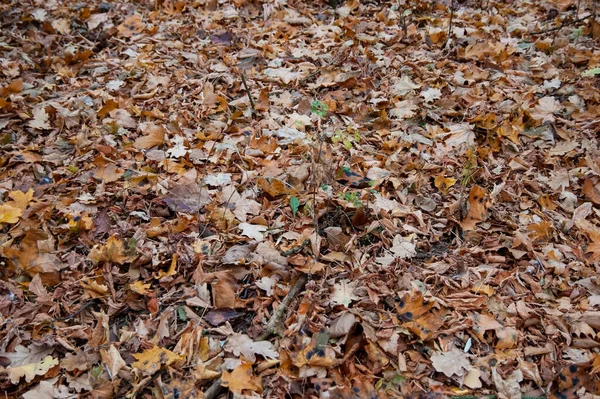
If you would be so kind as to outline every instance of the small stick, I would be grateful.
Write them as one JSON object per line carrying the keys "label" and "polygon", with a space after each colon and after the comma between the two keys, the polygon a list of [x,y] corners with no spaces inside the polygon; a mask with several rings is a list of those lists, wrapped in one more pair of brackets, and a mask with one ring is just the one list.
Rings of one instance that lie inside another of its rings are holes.
{"label": "small stick", "polygon": [[557,31],[567,26],[576,24],[585,20],[593,16],[593,14],[590,14],[590,15],[567,22],[561,24],[560,26],[540,31],[531,32],[530,35],[539,35],[550,32]]}
{"label": "small stick", "polygon": [[[301,274],[298,278],[293,286],[273,314],[266,327],[264,332],[258,337],[257,341],[262,341],[270,337],[271,335],[276,333],[279,326],[283,321],[282,320],[286,310],[297,295],[304,287],[308,280],[308,276],[305,274]],[[221,392],[223,391],[224,387],[222,387],[220,378],[217,378],[204,393],[204,399],[216,399]]]}
{"label": "small stick", "polygon": [[222,391],[225,388],[221,386],[221,378],[217,378],[211,385],[204,393],[203,399],[216,399]]}
{"label": "small stick", "polygon": [[293,300],[304,287],[308,280],[308,276],[305,274],[301,274],[298,278],[293,286],[273,314],[266,327],[264,332],[258,337],[257,341],[262,341],[268,338],[272,335],[276,333],[279,326],[283,321],[283,316]]}
{"label": "small stick", "polygon": [[594,24],[596,21],[596,14],[597,0],[591,0],[593,1],[592,18],[592,22],[590,32],[592,38],[596,38],[594,36]]}
{"label": "small stick", "polygon": [[452,30],[452,26],[454,13],[454,0],[452,0],[450,8],[451,8],[450,13],[449,24],[447,41],[449,41]]}
{"label": "small stick", "polygon": [[248,96],[253,114],[256,114],[255,104],[252,96],[246,81],[244,72],[243,70],[241,76],[243,85]]}

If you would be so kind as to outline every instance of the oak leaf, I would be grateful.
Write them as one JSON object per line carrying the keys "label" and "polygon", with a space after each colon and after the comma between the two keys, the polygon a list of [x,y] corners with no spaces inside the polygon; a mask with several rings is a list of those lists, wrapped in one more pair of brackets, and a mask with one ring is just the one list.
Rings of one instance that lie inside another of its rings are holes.
{"label": "oak leaf", "polygon": [[336,304],[341,305],[348,307],[350,303],[359,299],[355,294],[355,290],[358,283],[357,281],[349,282],[344,279],[334,285],[334,289],[333,293],[331,297],[331,301]]}
{"label": "oak leaf", "polygon": [[466,370],[470,369],[471,367],[467,354],[463,351],[455,347],[451,351],[443,352],[437,352],[433,355],[431,357],[432,364],[436,371],[444,373],[446,376],[451,377],[455,375],[459,377],[465,375]]}
{"label": "oak leaf", "polygon": [[13,384],[18,384],[20,379],[24,376],[26,382],[30,382],[37,376],[45,375],[51,368],[59,364],[58,359],[54,359],[52,356],[48,355],[42,360],[38,362],[30,363],[24,365],[13,367],[8,367],[5,371]]}
{"label": "oak leaf", "polygon": [[279,353],[275,351],[272,343],[268,341],[253,341],[247,334],[234,334],[229,337],[225,346],[225,350],[230,352],[237,356],[242,355],[252,363],[256,362],[256,354],[260,355],[266,358],[275,359],[279,357]]}

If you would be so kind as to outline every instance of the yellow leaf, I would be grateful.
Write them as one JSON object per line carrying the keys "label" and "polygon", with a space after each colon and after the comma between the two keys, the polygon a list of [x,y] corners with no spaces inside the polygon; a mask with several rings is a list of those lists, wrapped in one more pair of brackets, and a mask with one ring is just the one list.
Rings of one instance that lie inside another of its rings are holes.
{"label": "yellow leaf", "polygon": [[443,174],[439,174],[434,180],[435,185],[442,193],[446,194],[448,193],[448,189],[453,186],[456,182],[457,180],[453,178],[445,178]]}
{"label": "yellow leaf", "polygon": [[253,374],[252,364],[248,363],[244,363],[235,368],[232,372],[224,371],[221,378],[221,385],[227,388],[233,392],[241,394],[243,390],[249,390],[260,393],[263,391],[262,382],[261,378]]}
{"label": "yellow leaf", "polygon": [[170,268],[165,272],[166,271],[159,270],[159,272],[154,274],[155,279],[161,279],[168,276],[172,276],[176,274],[176,270],[178,255],[177,253],[174,253]]}
{"label": "yellow leaf", "polygon": [[100,284],[93,280],[89,281],[80,281],[80,283],[84,289],[88,290],[88,294],[93,297],[97,297],[102,296],[108,293],[108,286],[104,284]]}
{"label": "yellow leaf", "polygon": [[5,371],[7,372],[10,379],[13,384],[18,384],[21,377],[25,376],[26,382],[31,382],[36,376],[40,376],[45,374],[53,367],[59,364],[58,360],[53,358],[52,356],[48,355],[42,361],[28,364],[20,366],[7,368]]}
{"label": "yellow leaf", "polygon": [[105,245],[95,245],[88,255],[88,259],[97,262],[103,261],[123,264],[131,260],[131,257],[125,253],[124,245],[122,241],[114,236],[110,236]]}
{"label": "yellow leaf", "polygon": [[177,361],[184,360],[184,358],[173,352],[166,349],[156,346],[151,349],[145,351],[141,353],[132,355],[137,359],[131,366],[140,370],[146,375],[152,375],[161,369],[161,365],[168,366]]}
{"label": "yellow leaf", "polygon": [[151,283],[145,284],[144,284],[140,281],[136,281],[136,282],[129,284],[130,288],[132,291],[141,295],[145,295],[148,293],[148,289],[151,287]]}
{"label": "yellow leaf", "polygon": [[33,198],[34,190],[30,188],[27,193],[20,191],[11,191],[9,195],[13,200],[10,204],[22,210],[25,210],[28,204]]}
{"label": "yellow leaf", "polygon": [[0,223],[7,223],[12,224],[17,223],[19,219],[22,214],[22,210],[18,208],[8,204],[2,204],[0,207]]}
{"label": "yellow leaf", "polygon": [[488,296],[488,297],[494,294],[494,288],[489,285],[478,282],[479,283],[475,283],[472,289],[473,292],[477,294],[478,293],[482,293]]}

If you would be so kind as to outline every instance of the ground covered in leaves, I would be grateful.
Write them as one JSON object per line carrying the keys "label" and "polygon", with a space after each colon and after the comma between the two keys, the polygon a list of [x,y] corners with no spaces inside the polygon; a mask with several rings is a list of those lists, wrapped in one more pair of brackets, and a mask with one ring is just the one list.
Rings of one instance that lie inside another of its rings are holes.
{"label": "ground covered in leaves", "polygon": [[0,386],[6,398],[138,397],[177,398],[256,397],[279,398],[440,398],[453,395],[495,395],[500,398],[585,396],[597,391],[600,366],[600,156],[598,140],[600,105],[600,27],[591,1],[375,1],[319,2],[289,0],[89,1],[2,1],[0,16]]}

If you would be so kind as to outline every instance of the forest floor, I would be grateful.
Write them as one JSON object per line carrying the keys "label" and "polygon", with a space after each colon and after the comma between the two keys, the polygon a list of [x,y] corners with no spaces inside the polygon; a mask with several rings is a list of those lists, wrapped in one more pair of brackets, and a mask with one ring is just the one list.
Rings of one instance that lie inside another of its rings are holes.
{"label": "forest floor", "polygon": [[527,1],[350,1],[335,3],[291,0],[102,1],[6,0],[0,4],[0,386],[4,398],[323,398],[561,397],[591,397],[600,387],[600,87],[600,19],[591,0]]}

